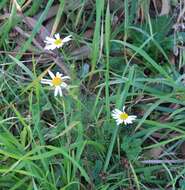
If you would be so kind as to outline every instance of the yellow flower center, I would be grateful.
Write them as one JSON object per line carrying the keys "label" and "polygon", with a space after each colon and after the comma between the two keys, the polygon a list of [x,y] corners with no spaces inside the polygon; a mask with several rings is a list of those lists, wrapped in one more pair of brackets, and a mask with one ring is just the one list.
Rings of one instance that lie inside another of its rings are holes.
{"label": "yellow flower center", "polygon": [[54,86],[60,86],[62,84],[62,80],[61,77],[56,77],[51,80],[53,81],[51,81]]}
{"label": "yellow flower center", "polygon": [[126,120],[128,118],[128,114],[124,112],[122,112],[119,117],[120,117],[121,120]]}
{"label": "yellow flower center", "polygon": [[56,39],[54,42],[55,45],[61,45],[62,44],[62,40],[60,39]]}

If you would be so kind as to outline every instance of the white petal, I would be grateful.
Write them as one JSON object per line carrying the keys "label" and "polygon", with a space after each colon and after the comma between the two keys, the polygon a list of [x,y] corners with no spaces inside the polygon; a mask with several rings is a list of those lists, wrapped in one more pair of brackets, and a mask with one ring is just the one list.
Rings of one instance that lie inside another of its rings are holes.
{"label": "white petal", "polygon": [[119,118],[118,117],[117,115],[113,114],[112,113],[112,117],[115,119]]}
{"label": "white petal", "polygon": [[133,117],[129,116],[128,118],[130,121],[134,121],[136,118],[137,117]]}
{"label": "white petal", "polygon": [[46,41],[44,42],[48,43],[52,43],[56,40],[50,37],[46,37]]}
{"label": "white petal", "polygon": [[123,112],[117,109],[115,109],[111,112],[117,114],[121,114]]}
{"label": "white petal", "polygon": [[55,38],[58,39],[60,39],[60,36],[58,32],[56,35],[55,33]]}
{"label": "white petal", "polygon": [[113,114],[117,114],[116,110],[113,110],[112,112]]}
{"label": "white petal", "polygon": [[58,95],[59,89],[57,86],[54,91],[54,96],[56,97]]}
{"label": "white petal", "polygon": [[72,35],[68,35],[70,36],[65,37],[62,41],[65,43],[71,40]]}
{"label": "white petal", "polygon": [[49,50],[54,50],[56,47],[56,45],[52,44],[48,45],[47,43],[45,47],[44,48],[44,49]]}
{"label": "white petal", "polygon": [[50,45],[54,43],[46,40],[43,41],[47,44],[45,45]]}
{"label": "white petal", "polygon": [[124,124],[127,125],[128,124],[127,120],[124,120]]}
{"label": "white petal", "polygon": [[135,119],[135,118],[129,116],[125,121],[126,123],[131,124],[132,124]]}
{"label": "white petal", "polygon": [[52,79],[56,77],[55,76],[49,69],[48,72],[49,74]]}
{"label": "white petal", "polygon": [[111,114],[113,118],[119,118],[119,115],[114,113]]}
{"label": "white petal", "polygon": [[124,105],[122,109],[123,111],[124,113],[125,107]]}
{"label": "white petal", "polygon": [[123,120],[118,119],[117,121],[116,119],[117,125],[119,125],[123,123]]}
{"label": "white petal", "polygon": [[134,115],[132,115],[128,117],[131,117],[129,118],[135,119],[138,117]]}
{"label": "white petal", "polygon": [[121,113],[123,112],[118,109],[115,109],[116,112]]}
{"label": "white petal", "polygon": [[112,116],[115,120],[116,119],[120,118],[119,115],[115,114],[112,114]]}
{"label": "white petal", "polygon": [[56,75],[57,77],[61,77],[61,79],[63,78],[61,76],[63,75],[59,72],[57,72]]}
{"label": "white petal", "polygon": [[60,77],[63,79],[61,80],[70,79],[70,77],[69,76]]}
{"label": "white petal", "polygon": [[119,113],[114,110],[112,112],[113,115],[119,115]]}
{"label": "white petal", "polygon": [[131,124],[134,123],[130,120],[126,120],[127,124]]}
{"label": "white petal", "polygon": [[41,83],[44,84],[48,84],[52,86],[51,80],[45,79],[41,79]]}
{"label": "white petal", "polygon": [[132,119],[131,121],[128,117],[125,121],[126,124],[132,124]]}
{"label": "white petal", "polygon": [[59,95],[62,97],[63,96],[62,91],[63,90],[59,87],[58,86]]}

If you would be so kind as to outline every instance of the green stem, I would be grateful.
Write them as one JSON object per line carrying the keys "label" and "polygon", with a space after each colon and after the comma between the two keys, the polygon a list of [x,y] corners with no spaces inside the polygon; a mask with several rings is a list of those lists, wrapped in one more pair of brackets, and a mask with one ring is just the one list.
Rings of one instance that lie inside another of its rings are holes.
{"label": "green stem", "polygon": [[105,173],[107,169],[109,164],[112,153],[116,138],[118,132],[119,126],[116,126],[116,127],[112,136],[110,145],[109,146],[108,152],[106,158],[103,170]]}

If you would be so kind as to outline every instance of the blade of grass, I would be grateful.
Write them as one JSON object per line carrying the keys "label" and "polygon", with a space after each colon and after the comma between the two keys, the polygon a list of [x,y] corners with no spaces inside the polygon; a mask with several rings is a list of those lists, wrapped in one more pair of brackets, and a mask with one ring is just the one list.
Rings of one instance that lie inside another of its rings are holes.
{"label": "blade of grass", "polygon": [[63,12],[65,4],[65,0],[60,0],[60,3],[58,11],[56,16],[55,21],[52,28],[51,35],[54,35],[56,33],[58,25],[61,19]]}
{"label": "blade of grass", "polygon": [[140,189],[139,181],[133,166],[131,162],[129,162],[131,170],[134,176],[135,183],[136,183],[137,190],[141,190]]}
{"label": "blade of grass", "polygon": [[0,47],[2,44],[4,39],[7,39],[9,33],[11,29],[14,24],[13,21],[14,21],[14,17],[16,17],[16,6],[14,2],[12,2],[12,6],[10,15],[7,22],[2,25],[0,29],[0,37],[1,35],[0,43]]}
{"label": "blade of grass", "polygon": [[34,78],[33,74],[28,67],[27,67],[20,61],[16,58],[10,55],[8,56],[17,64],[29,75],[31,79],[35,79]]}
{"label": "blade of grass", "polygon": [[[91,74],[92,73],[93,73],[95,69],[99,55],[100,41],[100,37],[101,21],[101,17],[103,16],[104,4],[104,0],[98,1],[100,0],[96,0],[96,21],[94,33],[93,37],[92,52],[91,56],[92,62]],[[92,76],[90,74],[90,78],[89,81],[90,81]]]}
{"label": "blade of grass", "polygon": [[105,40],[106,56],[106,68],[105,79],[106,87],[105,85],[106,103],[106,108],[107,118],[109,121],[110,115],[110,108],[109,91],[109,63],[110,65],[109,60],[110,44],[110,34],[111,30],[110,23],[110,17],[109,2],[108,2],[107,6],[105,22]]}

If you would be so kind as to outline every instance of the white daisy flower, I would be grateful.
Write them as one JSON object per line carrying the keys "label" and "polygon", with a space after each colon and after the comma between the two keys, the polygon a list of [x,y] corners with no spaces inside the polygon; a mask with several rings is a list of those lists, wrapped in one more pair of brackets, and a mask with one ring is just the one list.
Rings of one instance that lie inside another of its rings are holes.
{"label": "white daisy flower", "polygon": [[48,72],[51,78],[51,80],[47,79],[41,79],[41,83],[44,84],[50,84],[48,85],[53,86],[55,87],[54,96],[57,96],[59,94],[61,96],[63,96],[62,89],[66,88],[67,90],[68,85],[64,82],[66,79],[70,79],[71,78],[67,76],[63,76],[62,78],[62,74],[58,72],[56,73],[56,77],[49,69]]}
{"label": "white daisy flower", "polygon": [[69,41],[70,41],[72,36],[70,35],[66,37],[63,39],[61,39],[59,33],[58,33],[54,35],[54,38],[50,37],[46,37],[46,40],[44,41],[46,44],[45,48],[43,49],[50,50],[54,50],[56,48],[61,48],[63,45],[65,43]]}
{"label": "white daisy flower", "polygon": [[125,110],[125,106],[123,106],[123,111],[121,111],[118,109],[114,109],[112,112],[112,116],[116,121],[117,125],[119,125],[123,123],[123,121],[125,125],[130,124],[132,124],[134,120],[135,120],[137,116],[133,115],[129,116],[124,110]]}

